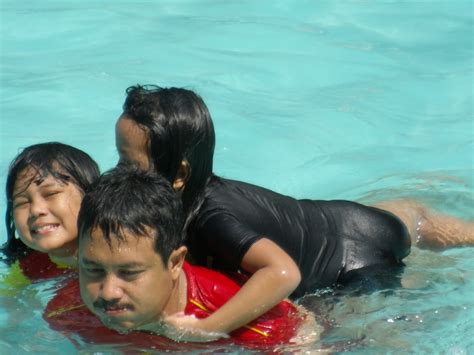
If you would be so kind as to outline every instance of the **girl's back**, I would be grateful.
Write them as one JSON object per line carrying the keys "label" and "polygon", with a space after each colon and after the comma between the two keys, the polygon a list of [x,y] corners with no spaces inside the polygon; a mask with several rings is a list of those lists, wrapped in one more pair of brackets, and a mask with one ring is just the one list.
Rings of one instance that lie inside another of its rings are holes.
{"label": "girl's back", "polygon": [[[199,263],[222,269],[237,270],[243,257],[253,243],[264,237],[276,243],[294,259],[302,273],[302,281],[293,296],[335,283],[340,275],[355,268],[377,264],[396,264],[409,252],[409,238],[403,225],[396,217],[384,211],[347,201],[323,201],[299,200],[247,183],[215,177],[207,186],[204,201],[195,220],[191,225],[189,244],[191,252]],[[345,251],[350,244],[356,245],[358,240],[357,257]],[[407,245],[406,249],[400,250],[399,245]]]}

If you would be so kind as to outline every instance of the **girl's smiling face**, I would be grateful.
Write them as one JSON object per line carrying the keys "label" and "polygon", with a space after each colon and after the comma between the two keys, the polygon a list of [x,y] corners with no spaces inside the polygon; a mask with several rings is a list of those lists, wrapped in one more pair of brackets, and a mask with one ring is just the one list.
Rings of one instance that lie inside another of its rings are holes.
{"label": "girl's smiling face", "polygon": [[42,176],[35,168],[27,168],[18,174],[13,190],[12,199],[14,224],[18,234],[23,243],[33,249],[59,257],[73,255],[77,249],[77,218],[83,196],[82,192],[72,181],[64,182],[51,175]]}

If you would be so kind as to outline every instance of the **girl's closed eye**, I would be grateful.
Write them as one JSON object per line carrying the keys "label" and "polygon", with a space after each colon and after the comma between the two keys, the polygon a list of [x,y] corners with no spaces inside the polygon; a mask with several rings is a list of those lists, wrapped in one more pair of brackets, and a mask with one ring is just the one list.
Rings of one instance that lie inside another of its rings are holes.
{"label": "girl's closed eye", "polygon": [[45,199],[50,199],[55,197],[63,192],[63,190],[61,189],[50,189],[43,191],[43,193],[42,194]]}
{"label": "girl's closed eye", "polygon": [[19,208],[26,207],[29,203],[30,202],[29,199],[25,198],[15,198],[12,203],[13,209],[17,209]]}

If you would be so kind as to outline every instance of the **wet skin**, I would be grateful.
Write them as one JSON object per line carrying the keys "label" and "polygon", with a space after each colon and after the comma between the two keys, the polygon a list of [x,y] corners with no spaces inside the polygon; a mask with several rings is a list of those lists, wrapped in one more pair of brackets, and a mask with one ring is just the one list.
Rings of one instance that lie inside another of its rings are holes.
{"label": "wet skin", "polygon": [[121,115],[118,120],[115,127],[116,145],[120,160],[120,163],[137,165],[136,166],[143,170],[148,170],[151,166],[151,162],[148,156],[149,147],[148,136],[144,128],[140,127],[136,122],[124,115]]}
{"label": "wet skin", "polygon": [[14,185],[12,202],[13,206],[13,218],[16,230],[23,243],[35,250],[48,253],[52,256],[62,257],[74,254],[77,248],[77,229],[76,222],[83,195],[82,191],[72,182],[67,183],[59,180],[50,175],[42,178],[35,169],[30,168],[20,173]]}
{"label": "wet skin", "polygon": [[134,329],[138,329],[153,323],[160,322],[165,315],[177,313],[184,310],[185,300],[185,294],[180,294],[180,283],[186,283],[181,268],[181,264],[174,264],[173,253],[168,262],[164,264],[160,255],[154,251],[154,238],[146,236],[134,236],[125,231],[125,241],[120,241],[112,236],[110,246],[105,240],[102,233],[99,229],[93,229],[91,235],[85,235],[81,237],[79,249],[79,263],[81,295],[86,305],[108,327],[124,332]]}

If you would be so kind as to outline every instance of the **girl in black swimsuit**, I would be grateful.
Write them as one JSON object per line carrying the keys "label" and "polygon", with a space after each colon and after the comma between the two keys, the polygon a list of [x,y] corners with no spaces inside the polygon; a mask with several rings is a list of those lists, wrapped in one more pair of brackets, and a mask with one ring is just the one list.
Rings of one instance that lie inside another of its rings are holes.
{"label": "girl in black swimsuit", "polygon": [[[297,200],[250,184],[221,178],[213,174],[213,159],[215,140],[213,124],[207,108],[202,99],[192,91],[184,89],[134,86],[128,89],[123,111],[116,124],[116,143],[121,163],[132,163],[143,169],[154,169],[166,176],[182,199],[187,217],[187,241],[191,254],[196,262],[220,269],[239,270],[249,273],[251,277],[242,288],[227,304],[205,320],[190,319],[185,317],[168,319],[174,326],[194,329],[199,331],[228,333],[257,317],[288,296],[296,297],[321,287],[344,281],[352,272],[375,267],[396,267],[402,265],[402,259],[409,254],[411,244],[429,225],[426,211],[422,206],[409,202],[393,202],[377,208],[346,201],[325,201]],[[474,238],[472,232],[468,245]]]}

